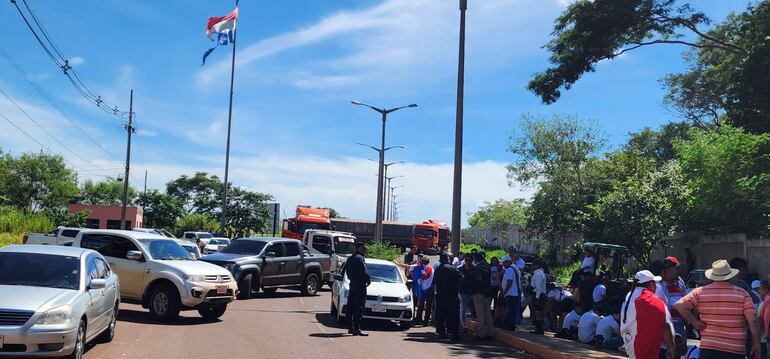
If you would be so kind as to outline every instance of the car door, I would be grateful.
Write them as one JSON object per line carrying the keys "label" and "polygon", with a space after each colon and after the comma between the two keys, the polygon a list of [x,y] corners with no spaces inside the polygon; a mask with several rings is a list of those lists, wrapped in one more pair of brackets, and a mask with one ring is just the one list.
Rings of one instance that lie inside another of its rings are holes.
{"label": "car door", "polygon": [[265,254],[270,253],[276,254],[273,256],[269,256],[265,255],[263,258],[263,262],[261,270],[261,280],[263,285],[280,285],[287,284],[282,280],[281,263],[283,260],[284,255],[283,242],[271,242],[264,251]]}
{"label": "car door", "polygon": [[281,263],[283,281],[288,284],[301,284],[303,272],[303,260],[300,254],[300,241],[288,241],[284,243],[284,255],[283,260]]}
{"label": "car door", "polygon": [[103,294],[104,290],[103,288],[95,289],[90,289],[90,282],[95,279],[99,279],[98,271],[94,259],[94,255],[89,255],[86,259],[86,296],[88,297],[86,309],[87,325],[86,337],[90,337],[99,332],[103,327]]}
{"label": "car door", "polygon": [[118,276],[114,273],[112,271],[104,259],[104,258],[96,255],[94,259],[100,278],[105,280],[105,287],[102,294],[103,299],[102,308],[105,327],[109,325],[112,316],[119,298],[118,287]]}
{"label": "car door", "polygon": [[145,269],[145,256],[138,261],[126,259],[127,251],[140,250],[130,239],[119,235],[103,234],[85,234],[83,237],[81,247],[93,249],[100,253],[107,261],[110,267],[120,277],[120,295],[123,297],[137,300],[141,299]]}

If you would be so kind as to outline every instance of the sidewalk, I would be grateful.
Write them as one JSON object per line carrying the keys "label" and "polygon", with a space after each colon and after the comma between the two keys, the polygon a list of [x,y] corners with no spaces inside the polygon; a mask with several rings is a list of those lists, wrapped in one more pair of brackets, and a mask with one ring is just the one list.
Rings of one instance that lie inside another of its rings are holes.
{"label": "sidewalk", "polygon": [[[514,332],[498,328],[496,328],[495,340],[499,342],[520,350],[524,351],[545,359],[627,359],[628,357],[622,352],[615,350],[596,350],[591,346],[578,342],[554,337],[554,333],[547,333],[544,335],[536,335],[528,332],[534,328],[525,321],[519,327],[520,329]],[[475,331],[476,323],[472,320],[469,325],[471,331]]]}

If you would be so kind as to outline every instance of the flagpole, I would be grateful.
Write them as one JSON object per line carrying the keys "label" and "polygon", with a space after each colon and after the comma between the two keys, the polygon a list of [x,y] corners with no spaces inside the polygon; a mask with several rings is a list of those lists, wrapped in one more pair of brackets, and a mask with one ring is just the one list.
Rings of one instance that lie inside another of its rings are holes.
{"label": "flagpole", "polygon": [[[235,26],[233,30],[231,72],[229,102],[227,131],[226,150],[225,172],[224,177],[224,190],[220,230],[223,235],[227,236],[226,220],[227,210],[226,211],[228,200],[228,185],[229,163],[230,152],[231,132],[232,111],[233,107],[234,69],[236,53],[237,35],[237,18]],[[236,10],[238,7],[238,0],[235,0]]]}

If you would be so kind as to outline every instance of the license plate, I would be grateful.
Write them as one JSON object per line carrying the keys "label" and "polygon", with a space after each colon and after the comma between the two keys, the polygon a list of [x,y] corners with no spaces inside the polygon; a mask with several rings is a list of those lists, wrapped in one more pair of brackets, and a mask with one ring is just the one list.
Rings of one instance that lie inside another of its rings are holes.
{"label": "license plate", "polygon": [[220,285],[216,286],[216,293],[219,294],[226,294],[227,292],[228,287],[225,285]]}
{"label": "license plate", "polygon": [[384,313],[388,311],[384,305],[374,305],[372,308],[372,312],[380,313]]}

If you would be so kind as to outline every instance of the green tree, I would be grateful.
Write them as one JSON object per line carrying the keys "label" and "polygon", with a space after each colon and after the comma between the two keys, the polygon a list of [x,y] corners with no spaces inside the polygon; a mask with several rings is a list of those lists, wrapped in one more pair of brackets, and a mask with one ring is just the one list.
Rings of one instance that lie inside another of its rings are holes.
{"label": "green tree", "polygon": [[676,159],[676,153],[674,147],[674,143],[680,141],[689,139],[689,132],[693,127],[687,122],[666,123],[658,130],[654,130],[648,127],[639,132],[631,133],[627,142],[623,147],[623,152],[642,157],[654,160],[657,165],[662,165],[672,160]]}
{"label": "green tree", "polygon": [[52,221],[55,226],[78,227],[85,227],[87,219],[88,219],[90,212],[89,210],[84,210],[77,213],[71,213],[64,207],[59,207],[57,208],[47,208],[42,213]]}
{"label": "green tree", "polygon": [[[86,180],[80,188],[79,197],[80,203],[94,205],[122,205],[123,193],[123,182],[109,177],[103,181],[95,182],[90,179]],[[135,188],[128,186],[128,205],[133,204],[136,198],[136,193]]]}
{"label": "green tree", "polygon": [[151,228],[164,228],[168,230],[173,229],[178,218],[184,213],[183,200],[177,197],[155,190],[151,190],[137,197],[136,206],[144,207],[143,221],[144,227]]}
{"label": "green tree", "polygon": [[196,172],[194,176],[190,177],[183,175],[177,179],[167,183],[166,193],[179,198],[183,201],[185,211],[189,213],[214,213],[216,209],[221,208],[221,202],[220,198],[223,190],[223,182],[215,175],[210,175],[205,172]]}
{"label": "green tree", "polygon": [[27,153],[14,157],[7,153],[0,153],[0,191],[3,195],[4,203],[21,209],[26,212],[36,213],[48,208],[54,208],[66,205],[71,198],[77,193],[77,176],[75,172],[67,167],[62,156],[52,155],[41,152],[39,153]]}
{"label": "green tree", "polygon": [[[706,48],[715,49],[738,56],[744,56],[750,51],[741,44],[734,42],[732,38],[724,38],[698,28],[711,22],[705,14],[695,11],[689,3],[678,5],[676,0],[580,0],[570,5],[556,21],[551,41],[545,47],[551,52],[550,61],[553,66],[536,75],[527,87],[541,98],[544,103],[553,103],[560,97],[562,88],[568,89],[585,73],[594,71],[597,63],[603,60],[612,59],[622,54],[642,47],[660,44],[678,44],[696,48]],[[686,36],[695,36],[698,40],[693,42],[686,40]]]}
{"label": "green tree", "polygon": [[469,214],[468,223],[471,227],[488,227],[498,235],[502,236],[511,225],[525,226],[527,220],[526,216],[527,204],[524,199],[507,200],[499,199],[494,202],[485,202],[476,212]]}
{"label": "green tree", "polygon": [[249,191],[238,187],[231,187],[228,194],[227,221],[228,232],[232,235],[241,236],[257,233],[262,233],[267,227],[270,216],[270,211],[265,202],[273,198],[269,195]]}
{"label": "green tree", "polygon": [[750,235],[761,234],[767,230],[767,216],[770,212],[770,158],[766,149],[770,144],[770,134],[751,134],[742,129],[724,125],[713,131],[695,130],[691,132],[691,141],[678,142],[675,146],[687,185],[693,194],[691,206],[682,226],[688,229],[724,233],[746,233]]}
{"label": "green tree", "polygon": [[689,192],[677,163],[672,161],[657,170],[631,178],[615,186],[613,190],[591,205],[587,221],[587,238],[595,239],[602,242],[623,245],[630,248],[630,252],[644,267],[649,261],[649,255],[662,241],[674,231],[687,204]]}
{"label": "green tree", "polygon": [[185,231],[190,231],[218,232],[220,225],[211,214],[207,214],[188,213],[178,219],[175,228],[175,232],[177,236],[182,236]]}

